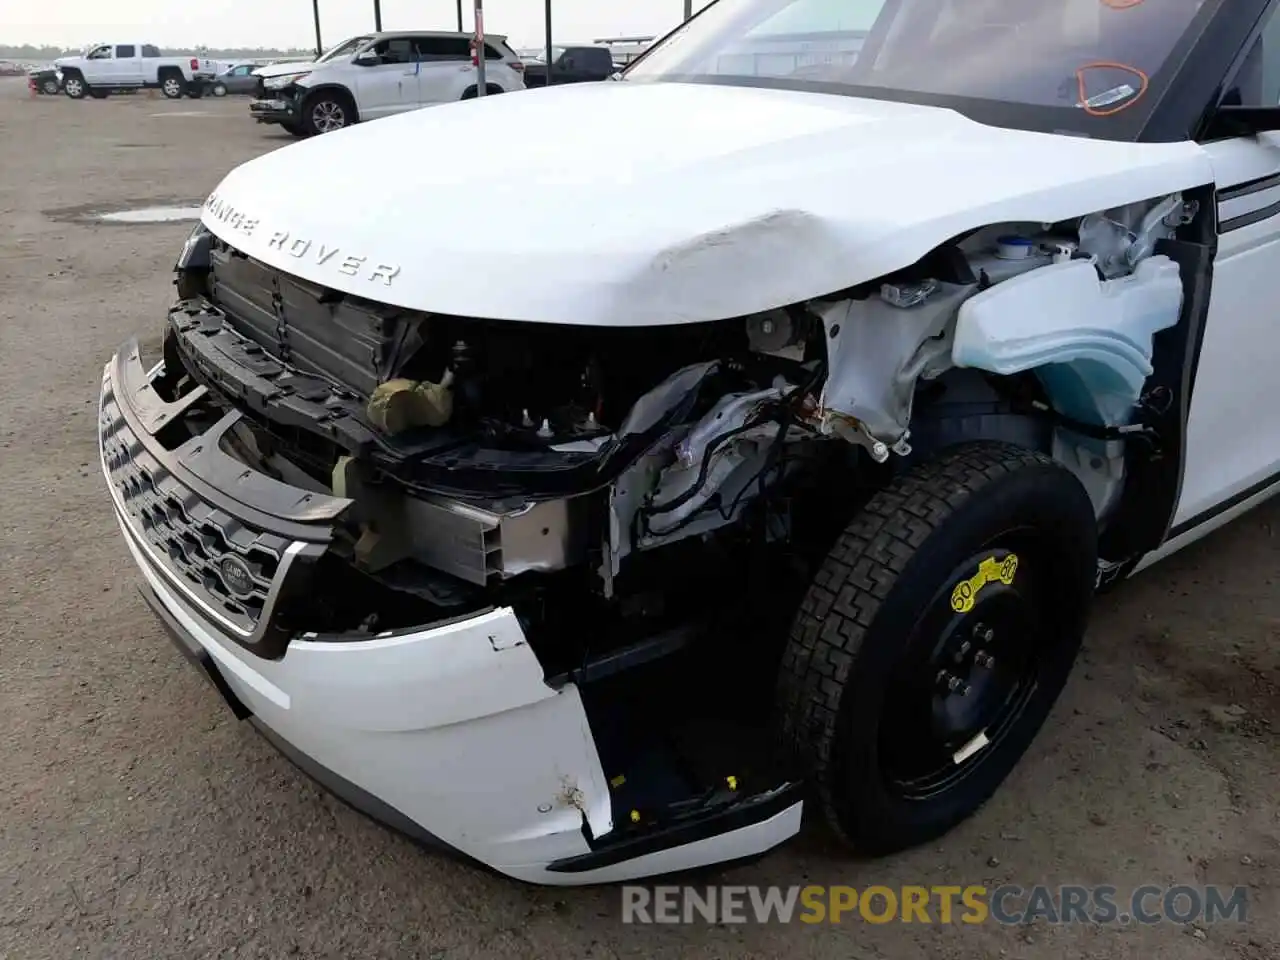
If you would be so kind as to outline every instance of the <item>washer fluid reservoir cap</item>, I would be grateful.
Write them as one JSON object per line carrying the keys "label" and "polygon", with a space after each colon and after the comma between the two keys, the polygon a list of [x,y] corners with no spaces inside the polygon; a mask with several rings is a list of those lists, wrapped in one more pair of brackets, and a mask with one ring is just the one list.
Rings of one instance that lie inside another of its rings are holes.
{"label": "washer fluid reservoir cap", "polygon": [[1015,235],[1006,235],[998,238],[996,245],[996,256],[1001,259],[1008,260],[1021,260],[1029,258],[1033,251],[1033,243],[1030,239]]}

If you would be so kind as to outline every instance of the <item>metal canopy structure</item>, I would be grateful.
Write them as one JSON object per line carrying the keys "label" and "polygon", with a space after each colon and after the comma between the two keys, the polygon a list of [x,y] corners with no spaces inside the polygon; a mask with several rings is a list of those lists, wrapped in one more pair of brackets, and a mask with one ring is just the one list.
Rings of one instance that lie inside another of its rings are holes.
{"label": "metal canopy structure", "polygon": [[[544,0],[545,48],[544,52],[547,87],[552,86],[552,58],[553,0]],[[474,4],[475,36],[478,48],[483,48],[483,0],[471,0]],[[319,0],[312,0],[317,58],[323,53]],[[485,93],[484,70],[486,58],[481,54],[477,59],[478,76],[477,95],[482,97]],[[374,27],[377,32],[382,32],[381,0],[373,0]],[[455,0],[457,32],[463,33],[463,0]],[[692,17],[693,0],[683,0],[683,17],[686,21]]]}
{"label": "metal canopy structure", "polygon": [[[312,0],[316,50],[316,55],[320,56],[323,52],[323,47],[321,33],[321,23],[319,7],[319,0]],[[374,25],[376,31],[381,32],[382,28],[381,0],[373,0]],[[463,0],[455,0],[457,31],[463,33]],[[548,16],[548,27],[550,23],[550,0],[547,0]]]}
{"label": "metal canopy structure", "polygon": [[[381,0],[373,0],[375,27],[376,32],[382,32],[381,5]],[[457,32],[463,32],[463,4],[462,0],[455,0],[456,4]],[[691,0],[685,0],[686,10]],[[549,9],[550,4],[549,0],[547,5]]]}

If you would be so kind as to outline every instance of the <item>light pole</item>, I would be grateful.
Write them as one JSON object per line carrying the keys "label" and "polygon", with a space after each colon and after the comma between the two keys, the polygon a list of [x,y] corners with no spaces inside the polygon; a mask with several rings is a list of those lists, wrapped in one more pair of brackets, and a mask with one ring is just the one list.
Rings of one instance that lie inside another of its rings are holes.
{"label": "light pole", "polygon": [[692,0],[684,0],[684,9],[683,18],[686,22],[692,17]]}
{"label": "light pole", "polygon": [[382,32],[381,0],[374,0],[375,32]]}
{"label": "light pole", "polygon": [[312,0],[313,4],[313,10],[316,50],[317,57],[322,56],[323,50],[321,36],[321,31],[319,7],[319,0]]}
{"label": "light pole", "polygon": [[486,62],[483,19],[483,0],[474,0],[475,34],[477,74],[477,97],[483,97],[486,93]]}
{"label": "light pole", "polygon": [[462,0],[456,0],[457,31],[460,33],[463,32],[463,5]]}
{"label": "light pole", "polygon": [[553,28],[552,19],[552,0],[544,0],[545,26],[545,72],[547,89],[552,86],[552,75],[553,45],[552,32]]}

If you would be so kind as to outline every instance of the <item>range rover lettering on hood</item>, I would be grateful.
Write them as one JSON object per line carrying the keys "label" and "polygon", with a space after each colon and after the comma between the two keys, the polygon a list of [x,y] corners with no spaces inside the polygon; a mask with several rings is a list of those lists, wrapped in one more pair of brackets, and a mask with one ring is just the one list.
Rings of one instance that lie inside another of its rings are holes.
{"label": "range rover lettering on hood", "polygon": [[[350,252],[337,245],[315,240],[283,229],[272,229],[266,243],[267,249],[281,252],[297,260],[303,260],[318,267],[334,270],[346,276],[390,286],[401,271],[400,265],[372,261],[368,256]],[[206,220],[211,220],[226,227],[228,231],[246,238],[260,237],[267,233],[260,219],[224,200],[215,192],[205,201]]]}

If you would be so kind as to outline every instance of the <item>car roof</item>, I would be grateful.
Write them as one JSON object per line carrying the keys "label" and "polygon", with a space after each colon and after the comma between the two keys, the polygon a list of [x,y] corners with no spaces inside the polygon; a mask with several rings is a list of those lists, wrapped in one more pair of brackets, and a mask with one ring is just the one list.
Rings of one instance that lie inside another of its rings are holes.
{"label": "car roof", "polygon": [[[433,37],[464,37],[469,39],[474,35],[468,32],[429,30],[403,30],[401,31],[393,31],[373,32],[366,35],[371,40],[376,40],[408,36]],[[508,39],[506,35],[485,32],[485,41],[495,41],[504,42]]]}

